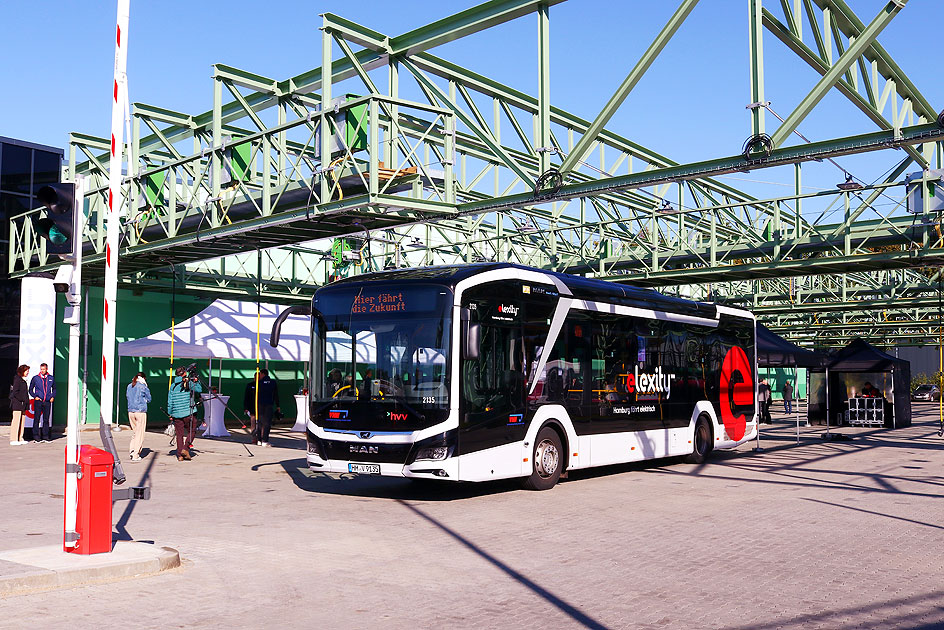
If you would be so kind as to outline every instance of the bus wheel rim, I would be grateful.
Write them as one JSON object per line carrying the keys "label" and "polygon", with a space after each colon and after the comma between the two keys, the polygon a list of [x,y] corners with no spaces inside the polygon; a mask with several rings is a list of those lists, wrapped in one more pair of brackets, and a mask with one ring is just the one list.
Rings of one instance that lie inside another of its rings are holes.
{"label": "bus wheel rim", "polygon": [[543,478],[548,478],[552,476],[557,468],[560,456],[557,448],[551,440],[546,439],[541,442],[536,449],[535,462],[536,471]]}
{"label": "bus wheel rim", "polygon": [[702,423],[696,432],[696,449],[699,454],[705,454],[707,450],[708,438],[707,433],[707,429]]}

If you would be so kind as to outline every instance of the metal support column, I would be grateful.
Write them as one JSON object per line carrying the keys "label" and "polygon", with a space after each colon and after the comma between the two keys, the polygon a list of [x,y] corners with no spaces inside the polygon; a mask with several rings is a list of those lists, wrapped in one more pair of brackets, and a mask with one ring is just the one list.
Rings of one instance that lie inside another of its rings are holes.
{"label": "metal support column", "polygon": [[[321,95],[322,99],[320,121],[320,153],[321,159],[320,163],[321,185],[320,203],[326,203],[330,198],[330,179],[326,170],[331,162],[331,139],[333,135],[329,119],[329,110],[331,106],[333,73],[332,66],[332,46],[333,38],[326,28],[322,28],[322,54]],[[327,28],[327,19],[323,19]]]}
{"label": "metal support column", "polygon": [[[764,104],[764,72],[762,35],[763,31],[762,20],[762,0],[748,0],[749,20],[749,35],[750,49],[749,53],[751,104]],[[764,117],[766,108],[762,106],[749,107],[752,118],[752,135],[764,134],[765,129],[765,122]]]}
{"label": "metal support column", "polygon": [[538,138],[536,138],[540,173],[545,173],[550,168],[551,150],[550,123],[550,49],[549,22],[549,8],[547,4],[542,4],[536,12],[538,17],[538,109],[537,124]]}

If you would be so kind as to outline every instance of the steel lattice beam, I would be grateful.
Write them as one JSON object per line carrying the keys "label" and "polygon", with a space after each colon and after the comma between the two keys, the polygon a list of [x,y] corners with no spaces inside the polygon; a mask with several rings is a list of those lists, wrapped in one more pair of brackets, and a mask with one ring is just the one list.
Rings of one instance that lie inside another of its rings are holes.
{"label": "steel lattice beam", "polygon": [[[782,20],[758,0],[749,1],[752,96],[764,100],[763,28],[824,77],[773,136],[778,146],[827,92],[837,88],[881,130],[774,150],[769,155],[733,156],[684,165],[603,127],[697,3],[684,0],[607,104],[589,121],[550,104],[549,8],[562,0],[493,0],[394,38],[328,13],[323,18],[323,66],[282,81],[220,64],[213,67],[214,108],[196,116],[136,103],[131,169],[124,190],[134,208],[122,252],[127,281],[166,288],[171,264],[183,286],[196,290],[238,294],[258,285],[257,269],[232,253],[270,247],[265,294],[295,301],[335,275],[393,266],[503,259],[671,290],[687,296],[749,305],[761,314],[803,328],[814,314],[845,313],[866,319],[879,308],[884,286],[892,292],[882,308],[894,313],[881,327],[893,330],[931,308],[934,291],[925,268],[944,264],[940,219],[927,208],[877,207],[879,197],[903,196],[900,178],[913,163],[930,164],[944,137],[929,104],[875,38],[905,3],[892,2],[867,26],[840,0],[781,1]],[[898,147],[909,152],[884,183],[853,193],[801,194],[797,169],[797,195],[757,199],[715,179],[719,175]],[[538,96],[534,97],[430,54],[433,47],[532,13],[537,15]],[[69,161],[90,178],[92,215],[86,237],[92,279],[103,256],[101,223],[109,143],[91,136],[73,133]],[[16,275],[53,268],[26,215],[11,222],[11,271]],[[338,268],[324,258],[332,239],[345,236],[375,244],[359,264]],[[333,104],[331,86],[354,76],[367,88],[364,96]],[[552,167],[567,172],[562,186],[535,197],[531,183]],[[362,147],[331,148],[330,135],[346,129],[366,138]],[[429,104],[402,99],[400,82],[412,79]],[[750,110],[755,134],[763,131],[763,107]],[[911,185],[930,190],[937,180],[927,175]],[[321,238],[312,251],[285,246]],[[814,35],[812,48],[801,39],[806,29]]]}

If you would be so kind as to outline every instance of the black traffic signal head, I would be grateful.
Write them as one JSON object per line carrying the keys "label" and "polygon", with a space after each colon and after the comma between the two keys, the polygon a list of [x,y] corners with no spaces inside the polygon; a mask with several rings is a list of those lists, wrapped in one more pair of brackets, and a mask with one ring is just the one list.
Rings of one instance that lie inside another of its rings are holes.
{"label": "black traffic signal head", "polygon": [[74,256],[75,236],[77,231],[75,219],[76,215],[74,206],[75,190],[74,184],[68,183],[58,183],[44,186],[37,191],[37,200],[47,208],[46,216],[35,220],[35,226],[38,232],[47,241],[46,252],[62,256]]}

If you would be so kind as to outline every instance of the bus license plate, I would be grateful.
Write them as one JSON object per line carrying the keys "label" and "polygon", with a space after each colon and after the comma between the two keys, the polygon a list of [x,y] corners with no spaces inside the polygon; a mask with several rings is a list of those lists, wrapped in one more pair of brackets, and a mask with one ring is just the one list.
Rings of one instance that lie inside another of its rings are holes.
{"label": "bus license plate", "polygon": [[381,472],[379,464],[361,464],[351,463],[349,466],[349,472],[358,474],[379,475]]}

